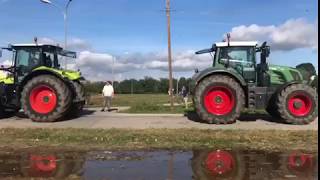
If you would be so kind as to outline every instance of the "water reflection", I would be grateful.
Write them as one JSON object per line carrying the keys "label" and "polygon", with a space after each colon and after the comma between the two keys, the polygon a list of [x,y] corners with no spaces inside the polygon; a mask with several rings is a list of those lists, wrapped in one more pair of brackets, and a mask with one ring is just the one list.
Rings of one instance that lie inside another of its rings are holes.
{"label": "water reflection", "polygon": [[10,152],[0,152],[0,179],[4,178],[39,177],[47,178],[52,177],[58,179],[69,177],[83,179],[186,179],[212,180],[211,179],[237,180],[254,179],[252,180],[287,179],[297,179],[301,180],[314,179],[318,179],[318,163],[316,154],[304,153],[299,151],[284,153],[276,152],[270,153],[262,151],[230,150],[196,150],[192,151],[177,151],[129,152],[111,152],[107,151],[99,152],[81,152],[47,153],[30,153],[22,152],[18,153]]}
{"label": "water reflection", "polygon": [[237,179],[243,180],[244,179],[262,180],[277,179],[288,179],[286,178],[304,180],[317,178],[317,159],[316,155],[301,152],[281,153],[269,153],[261,151],[231,151],[215,150],[213,151],[194,151],[192,162],[192,167],[194,174],[194,179],[228,179],[232,180]]}
{"label": "water reflection", "polygon": [[46,178],[51,177],[58,178],[58,179],[67,177],[73,174],[80,174],[84,163],[84,154],[80,153],[65,153],[61,154],[49,153],[26,153],[22,152],[20,153],[4,152],[0,152],[0,179],[8,177],[20,178],[21,177],[41,177]]}

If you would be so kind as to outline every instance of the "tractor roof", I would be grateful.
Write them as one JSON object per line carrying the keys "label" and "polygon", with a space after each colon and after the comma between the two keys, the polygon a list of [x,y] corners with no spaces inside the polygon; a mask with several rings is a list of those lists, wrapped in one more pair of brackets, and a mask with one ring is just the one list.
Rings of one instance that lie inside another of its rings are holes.
{"label": "tractor roof", "polygon": [[43,47],[45,49],[49,49],[53,50],[53,49],[57,50],[60,55],[65,56],[72,58],[76,58],[76,52],[65,50],[63,50],[63,48],[59,46],[47,44],[11,44],[10,43],[9,48],[5,48],[8,49],[16,48],[33,47]]}
{"label": "tractor roof", "polygon": [[17,47],[32,47],[47,46],[55,47],[62,48],[60,47],[55,45],[45,44],[10,44],[10,46]]}
{"label": "tractor roof", "polygon": [[[231,41],[229,44],[231,46],[257,46],[258,44],[258,42],[254,41]],[[215,44],[217,48],[218,47],[227,47],[228,45],[228,42],[219,42]]]}

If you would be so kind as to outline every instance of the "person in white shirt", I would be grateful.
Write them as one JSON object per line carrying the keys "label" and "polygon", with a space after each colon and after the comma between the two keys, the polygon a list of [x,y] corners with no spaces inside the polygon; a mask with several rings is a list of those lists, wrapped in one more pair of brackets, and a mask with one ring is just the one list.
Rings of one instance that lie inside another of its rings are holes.
{"label": "person in white shirt", "polygon": [[102,110],[101,110],[102,112],[105,111],[106,106],[107,107],[107,111],[110,111],[111,106],[111,102],[114,95],[114,89],[111,82],[109,81],[107,81],[105,86],[104,86],[102,91],[102,95],[104,98],[104,102]]}

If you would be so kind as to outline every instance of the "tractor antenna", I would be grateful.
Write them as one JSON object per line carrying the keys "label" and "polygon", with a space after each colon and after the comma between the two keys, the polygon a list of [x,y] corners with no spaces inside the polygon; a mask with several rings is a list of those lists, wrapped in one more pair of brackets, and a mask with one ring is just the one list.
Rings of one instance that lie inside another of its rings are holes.
{"label": "tractor antenna", "polygon": [[38,38],[36,37],[34,37],[34,42],[36,45],[37,47],[38,45]]}
{"label": "tractor antenna", "polygon": [[230,41],[231,37],[230,33],[227,33],[227,38],[228,46],[230,46]]}

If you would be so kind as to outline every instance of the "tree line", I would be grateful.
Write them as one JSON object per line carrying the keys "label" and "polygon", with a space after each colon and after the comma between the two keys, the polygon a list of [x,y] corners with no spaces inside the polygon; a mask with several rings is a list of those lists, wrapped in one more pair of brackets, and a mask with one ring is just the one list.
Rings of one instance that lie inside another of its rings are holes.
{"label": "tree line", "polygon": [[[113,85],[116,94],[162,94],[166,93],[167,95],[169,88],[169,80],[166,78],[155,79],[151,77],[144,77],[144,79],[137,80],[135,79],[129,79],[121,81],[115,81]],[[192,80],[193,79],[189,78],[182,77],[178,79],[173,79],[173,87],[174,93],[177,93],[177,87],[179,93],[184,85],[188,91],[189,89],[190,91],[192,84]],[[99,81],[97,82],[88,82],[84,83],[84,87],[85,87],[87,93],[92,94],[100,94],[105,84],[105,82]]]}

